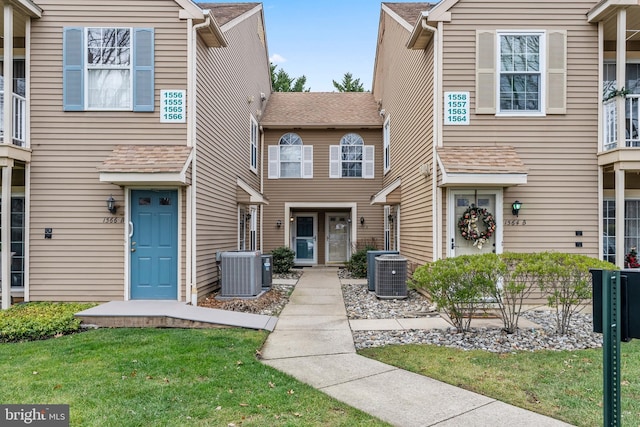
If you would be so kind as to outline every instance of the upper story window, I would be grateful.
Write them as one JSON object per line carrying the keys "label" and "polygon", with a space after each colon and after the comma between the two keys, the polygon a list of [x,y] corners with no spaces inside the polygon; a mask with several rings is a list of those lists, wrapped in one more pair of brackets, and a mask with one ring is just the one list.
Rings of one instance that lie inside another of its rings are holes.
{"label": "upper story window", "polygon": [[385,175],[390,169],[390,118],[391,117],[387,116],[384,123],[383,128],[383,145],[384,153],[383,168]]}
{"label": "upper story window", "polygon": [[567,30],[553,30],[541,31],[512,31],[478,30],[476,34],[476,85],[475,100],[476,114],[492,114],[504,116],[543,116],[549,114],[566,114],[567,84],[567,61],[566,44]]}
{"label": "upper story window", "polygon": [[541,112],[543,99],[541,92],[543,77],[541,70],[543,66],[542,62],[541,51],[543,40],[542,34],[499,34],[500,51],[499,64],[500,68],[499,87],[499,106],[500,112]]}
{"label": "upper story window", "polygon": [[281,137],[277,146],[269,146],[268,153],[269,170],[268,175],[270,179],[279,178],[313,178],[313,146],[305,146],[300,136],[295,133],[286,133]]}
{"label": "upper story window", "polygon": [[154,30],[146,28],[108,27],[66,27],[64,31],[63,56],[63,103],[65,111],[104,110],[120,110],[142,112],[154,112]]}
{"label": "upper story window", "polygon": [[132,90],[131,73],[131,28],[86,28],[86,49],[87,77],[86,104],[89,109],[131,109]]}
{"label": "upper story window", "polygon": [[253,172],[257,173],[258,161],[258,142],[259,134],[258,123],[252,115],[250,118],[250,167]]}
{"label": "upper story window", "polygon": [[330,146],[330,178],[348,177],[369,178],[374,178],[374,146],[365,146],[361,136],[354,133],[348,133],[341,138],[339,146]]}

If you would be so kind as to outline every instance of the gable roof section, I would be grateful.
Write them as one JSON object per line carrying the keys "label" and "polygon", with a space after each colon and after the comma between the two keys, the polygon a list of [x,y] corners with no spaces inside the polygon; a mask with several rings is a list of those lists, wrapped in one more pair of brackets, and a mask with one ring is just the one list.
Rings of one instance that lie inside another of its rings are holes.
{"label": "gable roof section", "polygon": [[389,15],[392,16],[398,21],[398,17],[406,22],[399,22],[410,31],[414,26],[416,22],[420,17],[422,12],[431,10],[434,6],[434,4],[426,2],[398,3],[393,3],[383,2],[382,6],[392,12],[394,13]]}
{"label": "gable roof section", "polygon": [[101,182],[109,182],[118,184],[143,183],[156,183],[184,185],[188,183],[187,170],[191,164],[192,154],[192,148],[187,146],[167,145],[117,145],[99,168]]}
{"label": "gable roof section", "polygon": [[267,105],[260,121],[261,125],[266,128],[377,128],[382,128],[383,121],[378,110],[378,106],[372,94],[368,92],[275,92],[270,95]]}
{"label": "gable roof section", "polygon": [[208,2],[204,3],[198,3],[199,6],[204,9],[208,9],[212,10],[218,24],[222,27],[246,13],[261,5],[262,4],[254,2],[250,3],[211,3]]}
{"label": "gable roof section", "polygon": [[382,10],[398,22],[411,33],[407,46],[410,49],[424,49],[430,42],[436,29],[428,26],[426,22],[430,12],[436,5],[432,3],[421,2],[417,3],[382,3]]}
{"label": "gable roof section", "polygon": [[499,186],[526,184],[528,170],[512,146],[468,146],[464,147],[437,147],[437,160],[442,173],[440,186],[480,185]]}

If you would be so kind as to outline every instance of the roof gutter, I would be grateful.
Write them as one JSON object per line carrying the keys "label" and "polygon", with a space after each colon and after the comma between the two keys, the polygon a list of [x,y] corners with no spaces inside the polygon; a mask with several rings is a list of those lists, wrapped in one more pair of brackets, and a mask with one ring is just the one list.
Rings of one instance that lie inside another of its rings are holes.
{"label": "roof gutter", "polygon": [[427,47],[437,30],[435,27],[428,25],[428,20],[429,12],[427,11],[423,11],[419,19],[419,23],[417,23],[413,30],[407,43],[407,48],[419,50]]}

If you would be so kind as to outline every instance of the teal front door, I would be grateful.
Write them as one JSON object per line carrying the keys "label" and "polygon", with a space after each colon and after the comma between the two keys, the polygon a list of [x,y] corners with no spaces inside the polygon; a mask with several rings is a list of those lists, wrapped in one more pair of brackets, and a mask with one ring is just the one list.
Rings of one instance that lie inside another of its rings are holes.
{"label": "teal front door", "polygon": [[130,269],[131,299],[177,299],[177,270],[177,253],[178,199],[176,190],[153,191],[147,190],[131,190],[131,208]]}

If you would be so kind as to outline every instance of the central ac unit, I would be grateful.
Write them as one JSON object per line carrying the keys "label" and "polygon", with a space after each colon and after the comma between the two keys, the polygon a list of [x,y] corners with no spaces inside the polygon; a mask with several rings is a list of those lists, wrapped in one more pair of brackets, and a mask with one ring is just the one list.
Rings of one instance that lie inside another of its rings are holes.
{"label": "central ac unit", "polygon": [[407,259],[399,255],[381,255],[375,258],[375,293],[378,298],[387,299],[403,299],[408,296],[407,287]]}
{"label": "central ac unit", "polygon": [[250,298],[256,296],[262,291],[262,257],[260,251],[231,251],[221,253],[221,288],[220,297],[227,297]]}

